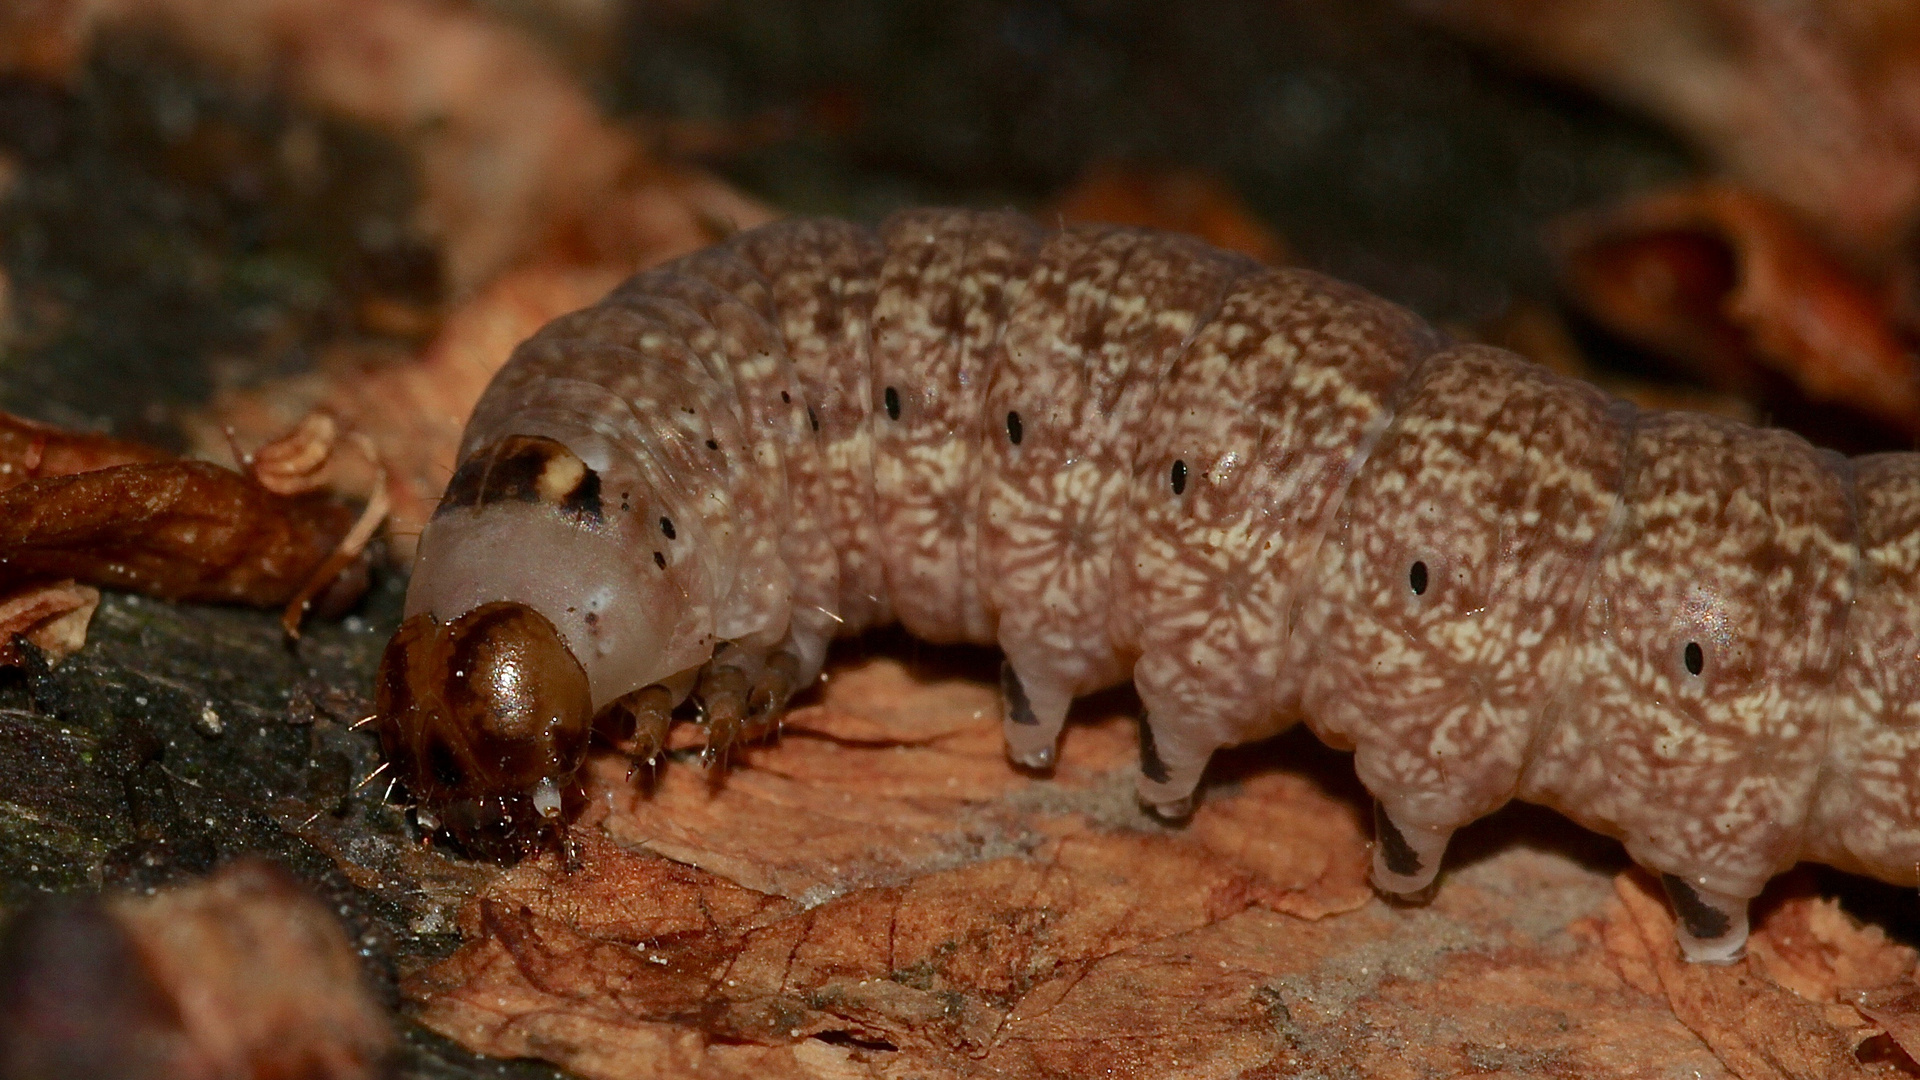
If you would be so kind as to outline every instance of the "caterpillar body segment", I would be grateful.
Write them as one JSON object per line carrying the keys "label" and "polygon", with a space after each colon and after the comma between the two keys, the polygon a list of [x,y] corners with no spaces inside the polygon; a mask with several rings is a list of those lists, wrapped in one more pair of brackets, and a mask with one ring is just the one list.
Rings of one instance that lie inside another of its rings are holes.
{"label": "caterpillar body segment", "polygon": [[1376,884],[1403,897],[1431,890],[1451,832],[1516,797],[1552,806],[1624,844],[1668,886],[1689,958],[1729,960],[1744,948],[1746,904],[1777,871],[1806,858],[1912,885],[1920,872],[1920,456],[1841,459],[1788,434],[1691,414],[1643,412],[1493,348],[1453,343],[1403,309],[1310,271],[1264,268],[1180,236],[1099,226],[1050,231],[1012,214],[930,210],[899,213],[875,231],[833,221],[779,222],[629,280],[598,305],[555,321],[516,351],[469,421],[459,471],[423,537],[403,627],[382,662],[382,742],[422,809],[473,850],[508,857],[560,829],[590,729],[648,761],[661,750],[674,705],[692,697],[707,725],[709,760],[775,727],[790,695],[817,677],[830,638],[895,620],[926,640],[999,644],[1009,757],[1045,768],[1074,697],[1131,678],[1143,703],[1141,799],[1168,817],[1185,812],[1214,750],[1271,735],[1299,719],[1354,758],[1377,802]]}

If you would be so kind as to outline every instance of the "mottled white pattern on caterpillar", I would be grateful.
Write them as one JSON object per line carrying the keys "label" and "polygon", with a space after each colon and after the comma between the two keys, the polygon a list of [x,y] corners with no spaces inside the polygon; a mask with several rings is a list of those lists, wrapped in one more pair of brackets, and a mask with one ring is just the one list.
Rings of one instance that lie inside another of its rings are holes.
{"label": "mottled white pattern on caterpillar", "polygon": [[490,814],[521,830],[535,783],[577,770],[589,724],[616,721],[637,752],[656,752],[672,702],[697,694],[716,746],[763,731],[819,669],[829,638],[895,619],[927,640],[996,643],[1006,652],[1007,742],[1017,762],[1047,765],[1072,698],[1131,677],[1144,703],[1141,796],[1165,812],[1182,810],[1215,749],[1268,736],[1303,717],[1328,743],[1349,748],[1380,807],[1375,881],[1403,895],[1429,887],[1451,831],[1516,797],[1547,804],[1624,841],[1633,858],[1665,876],[1694,959],[1735,956],[1745,940],[1745,904],[1771,876],[1803,857],[1911,885],[1920,874],[1920,662],[1920,456],[1839,459],[1786,434],[1689,414],[1643,413],[1493,348],[1452,344],[1405,310],[1308,271],[1266,269],[1180,236],[1099,226],[1046,231],[1014,215],[917,210],[871,230],[826,220],[778,223],[629,281],[598,306],[557,321],[521,347],[475,409],[454,482],[423,538],[404,627],[382,665],[383,738],[416,796],[482,831]]}

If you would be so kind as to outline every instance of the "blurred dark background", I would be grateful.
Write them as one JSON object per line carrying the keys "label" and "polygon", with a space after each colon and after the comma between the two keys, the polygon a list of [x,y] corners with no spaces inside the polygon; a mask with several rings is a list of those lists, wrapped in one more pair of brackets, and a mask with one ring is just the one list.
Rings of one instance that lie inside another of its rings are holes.
{"label": "blurred dark background", "polygon": [[[1237,0],[1178,5],[1131,0],[963,0],[939,4],[846,0],[653,0],[609,6],[511,2],[496,13],[546,41],[604,105],[664,156],[705,164],[779,210],[875,219],[900,206],[941,203],[1045,209],[1093,168],[1186,169],[1216,177],[1286,241],[1298,261],[1364,285],[1436,319],[1475,324],[1500,315],[1516,295],[1549,298],[1554,286],[1539,231],[1552,217],[1685,175],[1686,156],[1656,128],[1579,93],[1517,74],[1386,3]],[[0,203],[0,262],[11,279],[13,333],[0,360],[0,403],[33,416],[163,438],[174,406],[202,401],[216,383],[259,379],[308,367],[319,344],[354,331],[350,310],[369,291],[431,296],[437,287],[434,246],[408,227],[412,182],[394,139],[232,78],[165,35],[132,26],[101,33],[62,86],[22,73],[0,81],[0,147],[10,179]]]}

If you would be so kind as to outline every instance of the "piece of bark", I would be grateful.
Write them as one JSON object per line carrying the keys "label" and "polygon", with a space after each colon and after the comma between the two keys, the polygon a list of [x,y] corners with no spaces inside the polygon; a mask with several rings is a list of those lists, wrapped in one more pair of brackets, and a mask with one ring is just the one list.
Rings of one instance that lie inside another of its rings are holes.
{"label": "piece of bark", "polygon": [[1778,204],[1748,190],[1710,184],[1663,191],[1563,222],[1554,236],[1564,280],[1573,299],[1603,324],[1657,352],[1685,364],[1710,385],[1751,396],[1760,396],[1767,371],[1779,373],[1809,401],[1841,404],[1908,435],[1920,434],[1920,366],[1877,289],[1843,267]]}
{"label": "piece of bark", "polygon": [[336,921],[283,872],[264,863],[245,861],[229,865],[206,880],[140,899],[54,901],[15,916],[0,947],[0,1074],[19,1080],[98,1076],[132,1080],[267,1080],[278,1077],[365,1080],[381,1075],[393,1045],[391,1027],[367,991],[359,958]]}

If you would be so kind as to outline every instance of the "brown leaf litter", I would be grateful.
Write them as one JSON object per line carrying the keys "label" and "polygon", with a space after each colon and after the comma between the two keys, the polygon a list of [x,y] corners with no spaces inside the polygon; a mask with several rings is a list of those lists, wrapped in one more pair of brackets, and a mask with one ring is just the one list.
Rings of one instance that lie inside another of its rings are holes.
{"label": "brown leaf litter", "polygon": [[[1463,857],[1427,909],[1389,907],[1368,891],[1365,816],[1337,757],[1297,738],[1235,754],[1186,828],[1161,827],[1132,806],[1133,725],[1117,704],[1071,726],[1057,773],[1037,780],[1004,763],[991,688],[964,678],[917,679],[898,661],[882,659],[836,673],[820,703],[795,712],[777,744],[748,748],[726,775],[703,775],[685,753],[653,774],[609,757],[592,763],[572,871],[547,855],[483,884],[458,915],[464,945],[448,959],[419,964],[402,983],[420,1022],[485,1054],[546,1059],[584,1077],[793,1077],[1286,1076],[1317,1071],[1404,1078],[1477,1072],[1549,1076],[1898,1076],[1909,1062],[1865,1009],[1899,1012],[1888,987],[1912,986],[1913,954],[1807,895],[1763,907],[1751,959],[1724,969],[1684,965],[1664,905],[1636,871],[1615,880],[1553,851],[1510,845]],[[1307,773],[1276,767],[1275,745],[1312,756]]]}
{"label": "brown leaf litter", "polygon": [[360,959],[338,922],[285,873],[263,862],[243,861],[223,868],[208,879],[145,897],[53,901],[14,916],[0,953],[0,1074],[19,1080],[65,1080],[83,1075],[129,1080],[262,1080],[295,1076],[315,1080],[368,1080],[381,1075],[394,1043],[389,1021],[368,992]]}

